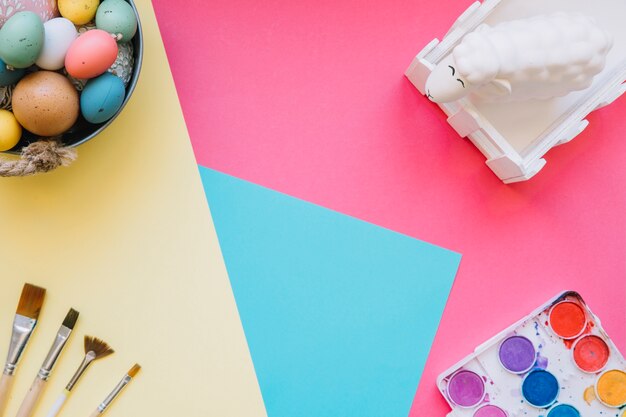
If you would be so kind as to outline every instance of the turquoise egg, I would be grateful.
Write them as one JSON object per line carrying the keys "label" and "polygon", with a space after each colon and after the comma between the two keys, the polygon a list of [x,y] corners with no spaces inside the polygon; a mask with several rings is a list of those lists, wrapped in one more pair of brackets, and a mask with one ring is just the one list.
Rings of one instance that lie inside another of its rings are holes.
{"label": "turquoise egg", "polygon": [[123,0],[104,0],[97,9],[96,18],[96,24],[97,28],[118,36],[118,42],[127,42],[131,40],[136,33],[138,24],[136,15],[130,4]]}
{"label": "turquoise egg", "polygon": [[24,76],[25,70],[21,68],[8,69],[4,61],[0,60],[0,87],[3,87],[15,84]]}
{"label": "turquoise egg", "polygon": [[33,12],[27,11],[14,14],[0,29],[0,57],[6,64],[16,68],[25,68],[30,66],[35,63],[43,47],[44,35],[44,26],[39,16]]}
{"label": "turquoise egg", "polygon": [[125,90],[123,81],[118,77],[109,73],[105,73],[97,77],[88,81],[82,92],[80,99],[80,106],[82,115],[88,122],[96,124],[105,122],[114,116],[119,110],[123,103],[125,95]]}

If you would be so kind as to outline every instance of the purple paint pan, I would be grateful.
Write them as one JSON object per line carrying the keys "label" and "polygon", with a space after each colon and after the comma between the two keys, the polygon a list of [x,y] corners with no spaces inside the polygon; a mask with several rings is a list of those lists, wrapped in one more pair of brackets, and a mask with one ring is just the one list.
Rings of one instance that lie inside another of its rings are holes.
{"label": "purple paint pan", "polygon": [[484,399],[486,390],[483,379],[477,374],[468,370],[461,370],[451,377],[447,387],[448,396],[452,402],[460,407],[467,408],[471,408],[476,406]]}
{"label": "purple paint pan", "polygon": [[501,364],[506,370],[515,374],[522,374],[527,372],[532,368],[535,363],[536,357],[536,351],[532,342],[526,337],[516,335],[506,338],[501,344],[499,350],[499,360]]}

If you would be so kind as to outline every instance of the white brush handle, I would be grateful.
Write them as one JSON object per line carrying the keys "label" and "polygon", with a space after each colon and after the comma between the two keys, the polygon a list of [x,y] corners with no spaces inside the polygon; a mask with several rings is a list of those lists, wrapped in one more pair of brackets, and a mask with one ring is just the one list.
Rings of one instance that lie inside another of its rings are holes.
{"label": "white brush handle", "polygon": [[17,413],[16,417],[32,417],[34,410],[43,391],[46,381],[36,376],[35,379],[31,386],[22,403]]}
{"label": "white brush handle", "polygon": [[91,417],[97,417],[101,416],[102,413],[98,410],[100,409],[95,409],[97,410],[94,410],[90,416]]}
{"label": "white brush handle", "polygon": [[47,417],[53,417],[57,416],[64,404],[68,397],[69,393],[66,389],[63,392],[57,399],[50,410],[47,415]]}
{"label": "white brush handle", "polygon": [[14,381],[14,376],[10,375],[2,374],[0,381],[0,417],[4,415],[7,405],[9,401],[10,392]]}

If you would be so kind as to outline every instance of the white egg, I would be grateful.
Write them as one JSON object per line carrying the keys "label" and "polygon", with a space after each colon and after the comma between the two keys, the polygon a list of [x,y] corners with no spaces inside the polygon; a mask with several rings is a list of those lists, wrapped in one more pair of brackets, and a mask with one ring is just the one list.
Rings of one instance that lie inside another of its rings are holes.
{"label": "white egg", "polygon": [[65,18],[54,18],[44,23],[44,32],[45,30],[43,49],[36,62],[36,65],[43,69],[50,70],[57,70],[63,68],[66,54],[70,46],[78,35],[77,31],[73,23],[69,20]]}

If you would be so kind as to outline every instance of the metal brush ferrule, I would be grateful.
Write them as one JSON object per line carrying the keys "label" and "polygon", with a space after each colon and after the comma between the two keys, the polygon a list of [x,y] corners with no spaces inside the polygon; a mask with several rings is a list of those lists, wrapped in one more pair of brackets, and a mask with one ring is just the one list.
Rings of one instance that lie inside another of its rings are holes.
{"label": "metal brush ferrule", "polygon": [[16,314],[14,320],[11,341],[4,370],[4,374],[9,375],[13,375],[18,362],[29,339],[35,327],[37,320],[24,316]]}
{"label": "metal brush ferrule", "polygon": [[118,384],[114,389],[102,402],[98,407],[100,413],[104,412],[105,410],[117,396],[121,391],[132,379],[129,375],[125,375],[124,377]]}
{"label": "metal brush ferrule", "polygon": [[97,355],[93,351],[89,351],[85,356],[81,364],[68,384],[67,383],[66,390],[71,391],[74,386],[85,371],[88,367],[95,359]]}
{"label": "metal brush ferrule", "polygon": [[38,377],[43,380],[47,380],[57,360],[69,337],[72,331],[73,330],[65,326],[61,326],[51,347],[38,373]]}

